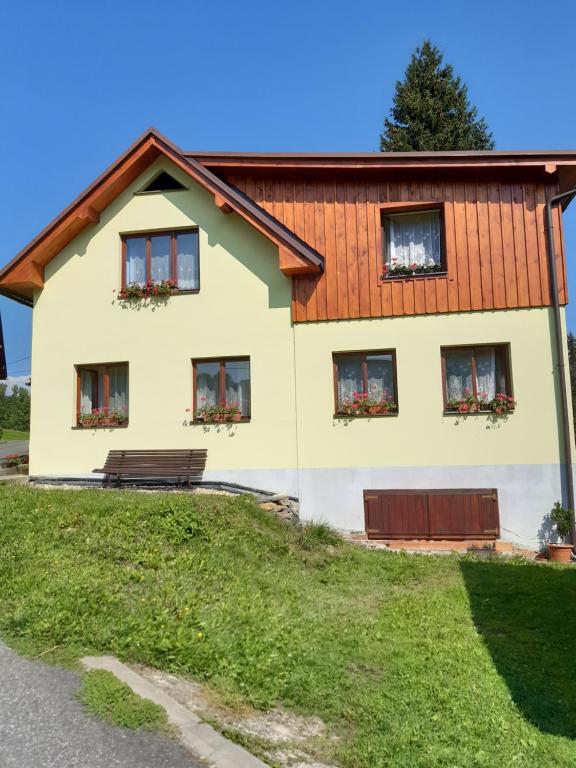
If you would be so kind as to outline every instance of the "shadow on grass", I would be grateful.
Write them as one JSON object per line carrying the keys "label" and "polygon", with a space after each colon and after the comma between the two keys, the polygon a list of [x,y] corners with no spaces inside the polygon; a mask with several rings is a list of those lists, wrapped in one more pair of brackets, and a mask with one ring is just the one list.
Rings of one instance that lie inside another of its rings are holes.
{"label": "shadow on grass", "polygon": [[542,731],[576,739],[576,568],[551,568],[544,565],[497,561],[485,562],[466,560],[461,562],[461,569],[469,595],[473,620],[489,651],[499,673],[505,681],[516,704],[526,719]]}

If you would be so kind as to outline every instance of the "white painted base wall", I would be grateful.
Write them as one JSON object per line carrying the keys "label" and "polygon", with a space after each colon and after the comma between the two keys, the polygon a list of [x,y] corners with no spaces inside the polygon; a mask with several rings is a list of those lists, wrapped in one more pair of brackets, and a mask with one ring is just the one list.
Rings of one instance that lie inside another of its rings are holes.
{"label": "white painted base wall", "polygon": [[501,538],[527,548],[539,550],[541,541],[541,527],[554,502],[562,499],[561,469],[558,464],[541,465],[524,464],[520,465],[443,466],[337,468],[311,468],[296,470],[276,470],[224,471],[207,473],[206,479],[226,481],[277,492],[285,492],[300,498],[300,519],[328,523],[338,529],[348,531],[364,531],[363,490],[368,489],[419,489],[496,488],[498,492]]}

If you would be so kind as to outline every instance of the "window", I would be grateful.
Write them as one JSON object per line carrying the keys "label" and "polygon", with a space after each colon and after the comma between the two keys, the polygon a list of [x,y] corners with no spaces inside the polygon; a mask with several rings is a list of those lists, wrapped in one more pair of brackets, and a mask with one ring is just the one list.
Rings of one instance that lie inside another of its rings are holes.
{"label": "window", "polygon": [[139,194],[152,192],[175,191],[186,189],[186,187],[165,171],[162,171],[157,175],[141,190]]}
{"label": "window", "polygon": [[383,216],[383,226],[385,250],[384,277],[403,276],[436,273],[444,270],[442,252],[441,215],[440,210],[424,210],[415,212],[406,212]]}
{"label": "window", "polygon": [[463,400],[473,405],[470,411],[489,410],[489,405],[497,395],[502,394],[512,397],[512,392],[509,349],[508,345],[483,345],[477,347],[443,348],[442,353],[444,404],[446,410],[458,410]]}
{"label": "window", "polygon": [[350,416],[384,415],[394,413],[398,411],[397,398],[396,369],[395,351],[391,350],[385,351],[338,353],[333,355],[335,397],[335,409],[337,414]]}
{"label": "window", "polygon": [[77,425],[85,427],[102,426],[119,426],[127,424],[128,418],[128,363],[115,363],[84,366],[77,366]]}
{"label": "window", "polygon": [[193,411],[195,420],[208,421],[234,421],[249,420],[251,415],[250,366],[249,358],[227,358],[225,359],[206,359],[193,361]]}
{"label": "window", "polygon": [[131,285],[144,286],[148,283],[156,283],[172,280],[178,291],[199,291],[199,251],[197,230],[185,230],[187,231],[163,232],[152,234],[129,235],[122,238],[123,254],[122,288]]}

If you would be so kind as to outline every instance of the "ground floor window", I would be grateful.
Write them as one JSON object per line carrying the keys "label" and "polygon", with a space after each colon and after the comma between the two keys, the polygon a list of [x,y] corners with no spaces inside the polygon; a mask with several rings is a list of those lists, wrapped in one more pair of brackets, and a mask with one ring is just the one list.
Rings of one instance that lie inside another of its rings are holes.
{"label": "ground floor window", "polygon": [[77,425],[83,427],[106,426],[120,426],[128,423],[128,363],[112,363],[77,366]]}
{"label": "ground floor window", "polygon": [[494,410],[495,401],[502,400],[502,408],[507,402],[513,408],[509,345],[505,344],[442,348],[442,356],[444,404],[446,410],[457,410],[461,412],[488,410]]}
{"label": "ground floor window", "polygon": [[357,352],[334,353],[333,358],[335,402],[335,414],[350,416],[384,415],[398,412],[395,350],[385,350],[383,351]]}
{"label": "ground floor window", "polygon": [[212,358],[193,360],[193,411],[195,420],[210,422],[243,421],[249,420],[251,416],[251,393],[250,362],[249,358]]}

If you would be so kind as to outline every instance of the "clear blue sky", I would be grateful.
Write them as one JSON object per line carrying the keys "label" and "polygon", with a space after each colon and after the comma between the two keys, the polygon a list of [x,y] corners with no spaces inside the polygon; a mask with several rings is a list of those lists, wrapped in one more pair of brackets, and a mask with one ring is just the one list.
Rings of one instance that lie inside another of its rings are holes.
{"label": "clear blue sky", "polygon": [[[63,0],[4,2],[0,8],[0,96],[2,157],[0,266],[7,262],[146,128],[153,124],[177,144],[188,149],[315,151],[377,151],[382,121],[390,108],[395,80],[401,77],[415,46],[429,36],[468,85],[471,99],[492,128],[499,149],[576,148],[576,100],[575,95],[576,3],[563,0],[553,3],[511,0],[470,5],[460,2],[341,2],[337,0],[294,0],[290,3],[163,0],[100,0],[96,3]],[[0,297],[10,376],[28,375],[31,328],[31,311]],[[569,310],[569,326],[576,330],[576,202],[566,215],[570,280],[574,305]]]}

